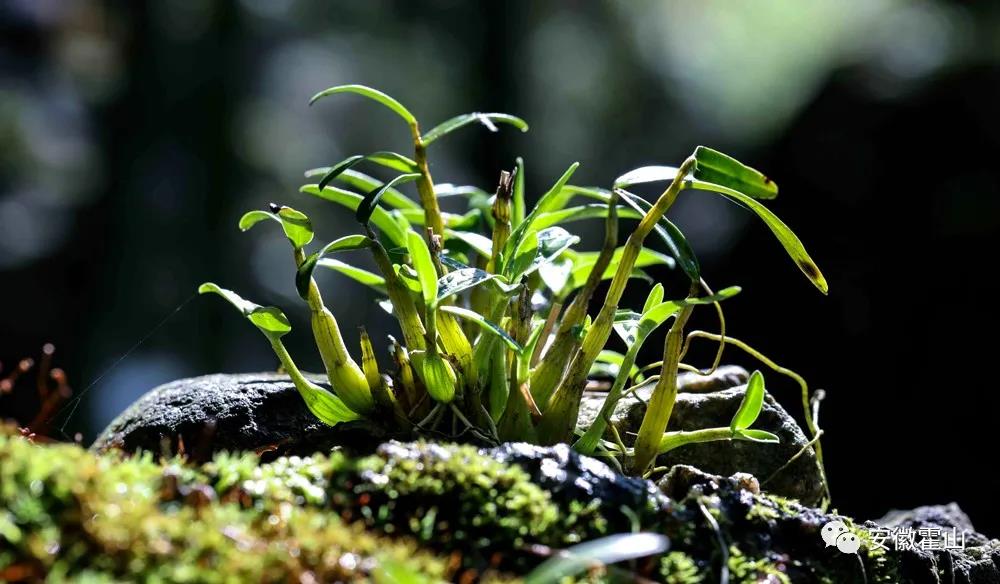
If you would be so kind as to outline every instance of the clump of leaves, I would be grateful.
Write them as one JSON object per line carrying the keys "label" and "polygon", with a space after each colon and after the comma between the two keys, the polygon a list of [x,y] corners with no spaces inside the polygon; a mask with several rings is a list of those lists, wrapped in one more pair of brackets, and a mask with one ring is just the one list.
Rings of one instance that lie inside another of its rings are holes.
{"label": "clump of leaves", "polygon": [[[408,125],[413,141],[412,158],[396,152],[362,153],[305,174],[319,181],[300,190],[354,212],[359,232],[345,235],[310,253],[307,248],[315,236],[311,219],[291,207],[275,205],[245,214],[238,224],[243,231],[268,220],[279,224],[292,247],[298,293],[310,309],[312,331],[333,392],[308,381],[299,371],[281,340],[292,328],[279,308],[256,305],[210,282],[199,289],[223,296],[263,333],[314,415],[330,425],[365,418],[403,433],[473,436],[482,441],[520,440],[546,444],[570,441],[579,452],[605,457],[637,474],[644,474],[657,454],[685,444],[713,440],[778,441],[775,435],[751,427],[763,406],[764,382],[760,372],[753,373],[743,403],[729,427],[686,432],[668,431],[679,369],[695,369],[681,361],[690,339],[709,337],[720,343],[713,369],[718,366],[727,336],[696,331],[685,336],[686,325],[696,307],[714,304],[725,329],[720,303],[741,291],[736,286],[713,292],[706,283],[693,250],[666,214],[683,192],[719,193],[760,217],[806,276],[824,294],[828,284],[796,235],[760,201],[775,198],[778,186],[761,173],[720,152],[701,146],[678,167],[640,167],[617,178],[608,189],[573,186],[576,162],[529,208],[521,158],[512,172],[503,172],[493,196],[476,187],[434,183],[428,164],[428,147],[463,126],[479,124],[494,132],[502,123],[526,132],[528,124],[514,116],[492,112],[459,115],[423,133],[414,115],[393,97],[361,85],[343,85],[318,93],[312,102],[341,93],[359,94],[390,109]],[[313,275],[317,268],[333,270],[373,288],[383,299],[380,304],[398,319],[402,340],[390,339],[393,368],[380,368],[371,339],[362,332],[360,365],[349,353],[334,315],[326,306]],[[679,266],[691,284],[685,298],[666,299],[662,284],[653,285],[640,312],[618,306],[632,279],[651,280],[643,269],[655,265]],[[637,437],[629,446],[606,421],[618,400],[637,383],[657,383]],[[590,428],[576,428],[577,414],[590,374],[611,363],[616,374],[601,415]],[[654,330],[670,321],[657,376],[644,380],[636,361],[641,346]],[[603,217],[606,235],[600,251],[577,251],[580,238],[565,229],[571,222]],[[359,251],[370,253],[379,273],[359,268],[332,256]],[[668,186],[652,203],[630,191],[636,185],[659,182]],[[463,214],[442,212],[438,201],[447,197],[464,197],[469,209]],[[591,318],[588,306],[603,280],[611,280],[599,312]],[[624,355],[605,349],[613,332],[617,332],[629,347]],[[619,246],[619,221],[639,220],[623,245]],[[363,164],[389,174],[382,181],[356,170]],[[807,421],[814,436],[818,432],[808,411],[809,389],[803,384]],[[651,249],[646,239],[655,234],[669,254]],[[788,373],[740,342],[740,346],[782,373]],[[416,201],[401,190],[407,184],[415,185]]]}

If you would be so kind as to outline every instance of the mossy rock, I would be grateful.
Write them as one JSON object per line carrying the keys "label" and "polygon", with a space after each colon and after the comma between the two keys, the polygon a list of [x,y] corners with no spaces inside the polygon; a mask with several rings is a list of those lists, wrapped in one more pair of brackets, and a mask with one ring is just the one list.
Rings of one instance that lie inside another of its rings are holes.
{"label": "mossy rock", "polygon": [[[596,460],[573,454],[564,447],[512,446],[491,451],[461,445],[388,443],[366,457],[336,452],[308,457],[284,456],[263,463],[255,454],[218,454],[204,465],[174,457],[156,461],[152,455],[94,454],[74,445],[37,445],[9,431],[0,431],[0,580],[213,582],[344,581],[471,581],[514,579],[542,561],[546,553],[605,535],[639,530],[661,533],[671,538],[670,552],[628,566],[590,573],[587,581],[614,581],[618,576],[687,584],[719,581],[724,565],[733,583],[768,582],[875,583],[924,582],[946,563],[941,555],[933,566],[914,565],[908,553],[864,549],[855,557],[825,547],[819,534],[822,525],[836,516],[761,492],[749,474],[726,479],[679,466],[659,485],[618,475]],[[955,582],[994,582],[1000,557],[1000,543],[978,536],[963,555],[948,555],[950,565],[976,568],[959,574]]]}

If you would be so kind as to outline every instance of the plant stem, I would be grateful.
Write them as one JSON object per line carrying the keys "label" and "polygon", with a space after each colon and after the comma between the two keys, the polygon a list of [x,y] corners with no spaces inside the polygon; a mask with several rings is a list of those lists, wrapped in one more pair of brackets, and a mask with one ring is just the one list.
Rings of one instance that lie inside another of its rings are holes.
{"label": "plant stem", "polygon": [[677,431],[664,433],[659,440],[658,449],[658,454],[662,454],[679,447],[689,444],[706,442],[731,440],[733,436],[733,431],[729,428],[710,428],[691,431]]}
{"label": "plant stem", "polygon": [[817,463],[826,493],[826,498],[830,501],[830,491],[826,476],[821,443],[819,439],[822,433],[817,424],[811,410],[810,403],[810,392],[808,384],[804,378],[795,372],[779,365],[743,341],[736,338],[723,336],[703,331],[697,330],[691,332],[688,336],[688,343],[695,338],[703,338],[717,342],[736,346],[773,370],[794,380],[800,387],[805,422],[815,443],[814,447]]}
{"label": "plant stem", "polygon": [[555,339],[546,354],[546,358],[532,374],[530,386],[533,396],[538,403],[547,404],[555,389],[563,378],[567,365],[575,355],[580,343],[574,328],[585,319],[590,301],[613,257],[618,238],[617,193],[613,192],[608,202],[609,210],[605,225],[605,237],[599,255],[584,285],[572,301],[561,322]]}
{"label": "plant stem", "polygon": [[390,259],[385,249],[377,239],[374,233],[369,233],[369,237],[372,243],[371,248],[374,259],[386,282],[386,287],[395,312],[396,317],[400,325],[406,345],[412,350],[420,350],[425,348],[425,332],[414,301],[405,285],[400,281],[393,267]]}
{"label": "plant stem", "polygon": [[[334,391],[353,411],[364,414],[372,410],[374,403],[368,381],[362,369],[351,357],[347,349],[337,322],[334,316],[325,306],[317,284],[314,279],[310,279],[307,296],[307,300],[311,315],[311,326],[315,341],[325,367],[328,379]],[[300,249],[295,249],[296,265],[300,265],[304,259],[304,252]]]}
{"label": "plant stem", "polygon": [[611,282],[604,304],[573,361],[568,374],[550,400],[539,427],[539,436],[543,444],[550,444],[568,440],[572,435],[579,409],[580,402],[590,368],[611,334],[615,313],[644,241],[660,219],[672,205],[683,188],[685,178],[695,164],[694,157],[688,157],[681,166],[672,182],[642,219],[625,244],[618,267]]}
{"label": "plant stem", "polygon": [[411,126],[415,154],[414,159],[417,164],[420,177],[417,181],[417,188],[425,214],[425,225],[431,229],[433,233],[440,236],[444,236],[444,225],[437,198],[434,192],[433,181],[429,169],[425,145],[419,131],[419,126],[414,122]]}
{"label": "plant stem", "polygon": [[[676,400],[678,367],[683,340],[683,329],[693,310],[694,305],[686,305],[678,313],[667,335],[664,345],[663,364],[658,382],[654,389],[634,445],[633,473],[641,475],[656,456],[660,440],[666,429]],[[698,284],[692,284],[691,296],[695,295]]]}

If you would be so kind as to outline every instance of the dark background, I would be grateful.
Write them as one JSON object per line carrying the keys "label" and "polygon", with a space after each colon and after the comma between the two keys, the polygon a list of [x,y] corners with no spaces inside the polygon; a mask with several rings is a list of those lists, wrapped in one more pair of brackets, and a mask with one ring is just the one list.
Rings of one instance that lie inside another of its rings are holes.
{"label": "dark background", "polygon": [[[243,211],[277,200],[312,214],[323,242],[354,228],[350,214],[297,193],[304,170],[377,149],[407,150],[408,133],[395,116],[359,98],[332,99],[309,109],[307,97],[330,84],[362,83],[382,88],[408,105],[428,127],[456,113],[479,110],[513,112],[533,124],[530,132],[466,130],[433,147],[434,178],[493,190],[498,171],[525,155],[529,194],[538,197],[573,160],[583,163],[573,182],[605,186],[626,170],[646,164],[678,164],[699,142],[716,146],[762,169],[780,184],[782,196],[770,206],[797,231],[831,283],[828,298],[813,290],[763,226],[736,206],[704,193],[686,193],[671,214],[691,240],[714,287],[741,284],[745,292],[727,304],[731,332],[829,392],[821,416],[835,505],[846,513],[875,518],[890,508],[957,500],[987,534],[998,536],[996,434],[994,254],[1000,233],[1000,16],[996,8],[922,1],[830,0],[712,4],[681,2],[540,2],[209,0],[130,2],[10,0],[0,5],[0,359],[8,366],[50,340],[82,401],[76,412],[61,411],[58,425],[89,438],[143,391],[169,379],[212,372],[270,369],[275,360],[256,332],[218,301],[190,300],[198,283],[212,279],[262,303],[284,305],[299,329],[288,342],[301,366],[320,368],[294,297],[287,245],[276,233],[239,234],[235,223]],[[352,345],[362,321],[381,338],[393,325],[358,284],[327,274],[321,284]],[[771,373],[768,387],[793,412],[800,411],[796,386]],[[595,245],[600,224],[573,224]],[[622,305],[640,305],[647,288],[639,284]],[[0,398],[0,415],[22,408],[16,398]],[[704,346],[693,359],[706,364],[710,352]],[[734,351],[726,359],[755,366]],[[654,272],[676,286],[677,274]],[[115,362],[153,330],[128,358]]]}

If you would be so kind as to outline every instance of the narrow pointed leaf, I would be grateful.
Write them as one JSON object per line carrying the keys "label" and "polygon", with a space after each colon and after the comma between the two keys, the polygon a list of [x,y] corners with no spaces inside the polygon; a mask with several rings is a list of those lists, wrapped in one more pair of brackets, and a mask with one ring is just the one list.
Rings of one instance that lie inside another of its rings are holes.
{"label": "narrow pointed leaf", "polygon": [[[338,181],[351,188],[367,193],[383,185],[383,181],[374,178],[366,174],[353,169],[348,169],[336,177]],[[418,203],[401,192],[393,188],[388,188],[382,196],[382,201],[387,205],[399,209],[422,209]],[[306,178],[324,177],[331,167],[322,167],[309,170],[305,174]]]}
{"label": "narrow pointed leaf", "polygon": [[329,169],[318,183],[319,188],[323,188],[349,168],[359,163],[365,159],[365,155],[353,155],[331,167]]}
{"label": "narrow pointed leaf", "polygon": [[389,189],[397,185],[411,182],[421,177],[420,173],[410,173],[397,176],[388,182],[366,194],[356,210],[356,220],[363,225],[367,224],[384,193]]}
{"label": "narrow pointed leaf", "polygon": [[772,232],[789,255],[807,278],[824,294],[828,294],[828,284],[817,265],[808,254],[800,240],[789,227],[761,203],[747,195],[722,185],[700,181],[690,181],[690,186],[696,189],[716,192],[748,208],[759,216]]}
{"label": "narrow pointed leaf", "polygon": [[732,419],[730,428],[734,432],[743,431],[750,427],[757,419],[762,409],[765,390],[763,375],[758,371],[754,371],[747,384],[745,393],[740,405],[736,413]]}
{"label": "narrow pointed leaf", "polygon": [[270,219],[280,223],[281,221],[276,214],[260,210],[253,210],[244,214],[239,221],[238,225],[240,230],[245,232],[261,221],[268,219]]}
{"label": "narrow pointed leaf", "polygon": [[523,274],[534,264],[539,252],[539,235],[537,231],[530,231],[517,248],[513,258],[504,271],[506,276],[512,281],[518,281]]}
{"label": "narrow pointed leaf", "polygon": [[626,189],[633,185],[650,183],[655,182],[667,182],[672,181],[675,177],[678,169],[674,167],[664,166],[646,166],[632,170],[614,180],[614,189]]}
{"label": "narrow pointed leaf", "polygon": [[776,435],[768,431],[756,429],[745,429],[734,432],[734,438],[736,439],[762,443],[768,443],[773,444],[780,443],[780,438]]}
{"label": "narrow pointed leaf", "polygon": [[653,533],[632,533],[607,536],[576,545],[556,555],[542,563],[525,577],[524,584],[549,584],[563,581],[592,569],[595,564],[609,564],[664,553],[670,546],[670,540],[665,536]]}
{"label": "narrow pointed leaf", "polygon": [[[581,286],[586,280],[595,265],[598,256],[598,252],[581,252],[575,258],[571,281],[574,288]],[[672,268],[675,264],[674,259],[666,255],[643,247],[636,260],[634,268],[642,268],[657,265],[665,265]],[[601,279],[609,279],[613,277],[621,261],[624,247],[619,247],[615,252]]]}
{"label": "narrow pointed leaf", "polygon": [[521,244],[524,238],[533,227],[534,220],[543,213],[558,210],[569,200],[569,196],[563,194],[564,187],[580,165],[575,161],[564,173],[552,188],[544,194],[522,223],[514,227],[504,249],[504,255],[509,257]]}
{"label": "narrow pointed leaf", "polygon": [[309,104],[311,105],[320,99],[332,95],[340,93],[354,93],[368,98],[378,102],[390,109],[406,121],[411,126],[416,125],[417,121],[415,117],[399,102],[385,93],[366,86],[353,84],[332,87],[318,93],[310,99]]}
{"label": "narrow pointed leaf", "polygon": [[423,238],[415,232],[408,232],[408,250],[420,283],[425,304],[431,305],[438,296],[438,275],[429,249]]}
{"label": "narrow pointed leaf", "polygon": [[[316,184],[301,186],[300,191],[338,204],[350,210],[355,211],[360,207],[363,197],[355,193],[329,185],[321,190]],[[392,216],[386,210],[376,206],[371,215],[370,220],[394,245],[402,247],[406,245],[406,232]]]}
{"label": "narrow pointed leaf", "polygon": [[[534,221],[534,226],[540,230],[553,226],[575,221],[590,219],[605,219],[608,214],[608,208],[606,204],[595,203],[579,206],[569,207],[559,210],[540,214]],[[617,206],[616,211],[620,219],[642,219],[644,213],[622,206]]]}
{"label": "narrow pointed leaf", "polygon": [[694,179],[724,186],[742,193],[755,199],[767,200],[775,198],[779,192],[776,184],[760,172],[719,151],[703,146],[698,146],[694,154],[696,165],[693,175]]}
{"label": "narrow pointed leaf", "polygon": [[385,286],[385,280],[382,276],[366,270],[362,269],[332,258],[323,258],[318,260],[317,266],[331,269],[347,276],[360,283],[373,288],[384,294],[386,293]]}
{"label": "narrow pointed leaf", "polygon": [[277,307],[264,307],[244,299],[234,292],[220,287],[213,283],[209,282],[201,285],[198,290],[199,294],[213,293],[222,297],[235,307],[269,339],[274,340],[279,339],[291,331],[291,326],[286,316]]}
{"label": "narrow pointed leaf", "polygon": [[458,239],[464,242],[475,251],[485,258],[490,258],[492,255],[492,241],[488,238],[477,233],[453,230],[446,230],[445,233],[448,237]]}
{"label": "narrow pointed leaf", "polygon": [[299,294],[304,300],[308,295],[309,284],[318,261],[322,258],[330,254],[342,251],[361,249],[369,247],[371,242],[365,235],[349,235],[330,242],[319,251],[308,256],[299,267],[296,273],[296,287]]}
{"label": "narrow pointed leaf", "polygon": [[650,291],[644,304],[642,312],[644,314],[652,308],[663,301],[665,292],[662,284],[657,283]]}
{"label": "narrow pointed leaf", "polygon": [[488,320],[477,312],[455,306],[446,305],[438,307],[441,310],[474,322],[484,330],[498,336],[514,351],[520,354],[523,350],[521,346],[507,333],[498,325]]}
{"label": "narrow pointed leaf", "polygon": [[441,277],[438,281],[438,289],[437,298],[435,305],[445,298],[469,289],[488,281],[497,276],[480,269],[472,268],[465,268],[453,271]]}
{"label": "narrow pointed leaf", "polygon": [[515,116],[501,113],[480,113],[476,112],[457,116],[438,125],[423,135],[422,140],[425,145],[429,145],[437,139],[465,126],[474,123],[480,123],[493,132],[499,131],[494,123],[501,123],[513,126],[526,133],[528,126],[524,120]]}
{"label": "narrow pointed leaf", "polygon": [[[657,234],[667,246],[670,253],[678,262],[685,273],[691,280],[696,282],[700,280],[700,265],[692,249],[683,234],[673,223],[664,216],[657,222],[654,228]],[[649,211],[653,205],[644,199],[622,189],[618,189],[619,196],[624,203],[643,215]]]}

